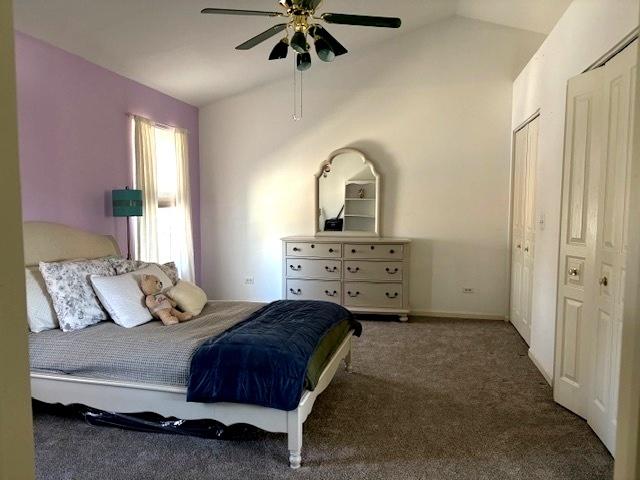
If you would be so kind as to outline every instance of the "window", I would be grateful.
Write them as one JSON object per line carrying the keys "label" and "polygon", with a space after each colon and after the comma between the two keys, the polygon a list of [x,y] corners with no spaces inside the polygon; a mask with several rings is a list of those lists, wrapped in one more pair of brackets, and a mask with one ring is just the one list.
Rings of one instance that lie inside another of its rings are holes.
{"label": "window", "polygon": [[175,231],[177,223],[176,212],[176,202],[178,186],[177,181],[177,164],[175,140],[173,129],[154,126],[157,180],[157,212],[158,262],[163,263],[173,261],[176,257],[176,251],[179,247],[179,237]]}
{"label": "window", "polygon": [[143,190],[143,216],[139,218],[136,237],[136,258],[140,260],[163,263],[174,261],[182,278],[193,281],[194,277],[193,247],[188,162],[187,133],[177,128],[162,126],[141,117],[134,117],[135,177],[136,188]]}

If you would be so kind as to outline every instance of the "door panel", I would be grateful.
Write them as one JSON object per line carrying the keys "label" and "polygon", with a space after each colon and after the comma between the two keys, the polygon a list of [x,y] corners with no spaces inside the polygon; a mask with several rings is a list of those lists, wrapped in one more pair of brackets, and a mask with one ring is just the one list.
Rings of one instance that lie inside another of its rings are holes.
{"label": "door panel", "polygon": [[535,175],[537,151],[538,127],[538,116],[515,133],[514,159],[513,200],[512,240],[511,304],[510,320],[528,345],[530,343],[531,325],[531,301],[533,278],[533,259],[535,244]]}
{"label": "door panel", "polygon": [[591,281],[594,293],[597,328],[593,343],[595,350],[591,367],[595,375],[588,415],[588,422],[614,456],[615,454],[616,421],[620,366],[620,347],[622,326],[623,294],[621,286],[626,258],[625,227],[629,189],[629,174],[633,109],[637,46],[637,42],[612,59],[604,69],[604,117],[606,122],[604,152],[599,173],[601,186],[598,197],[598,219],[595,264],[596,277]]}
{"label": "door panel", "polygon": [[596,244],[598,176],[602,151],[602,101],[603,71],[595,70],[569,80],[568,86],[566,122],[561,234],[558,287],[558,304],[556,328],[556,346],[554,400],[586,419],[588,403],[590,359],[594,325],[589,316],[594,304],[593,295],[587,294],[587,282],[596,275],[593,270]]}
{"label": "door panel", "polygon": [[574,299],[566,298],[563,311],[564,315],[564,328],[563,337],[564,341],[559,371],[561,379],[579,387],[579,382],[578,380],[581,376],[579,370],[579,363],[578,347],[581,337],[580,331],[583,323],[583,302]]}

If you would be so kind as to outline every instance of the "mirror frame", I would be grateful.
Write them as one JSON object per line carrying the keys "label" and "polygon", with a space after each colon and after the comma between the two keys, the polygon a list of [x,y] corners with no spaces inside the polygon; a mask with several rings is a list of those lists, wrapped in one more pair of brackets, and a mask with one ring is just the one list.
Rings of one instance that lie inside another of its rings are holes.
{"label": "mirror frame", "polygon": [[[381,222],[381,210],[380,206],[382,178],[372,161],[367,158],[364,153],[359,150],[352,148],[342,148],[331,153],[327,160],[323,161],[318,172],[315,175],[314,223],[314,231],[316,237],[333,237],[337,236],[354,237],[381,237],[381,232],[380,228]],[[376,181],[375,218],[375,231],[371,232],[344,231],[340,232],[330,232],[320,231],[319,224],[320,202],[319,198],[320,194],[320,179],[324,173],[326,165],[331,165],[336,157],[345,154],[355,154],[361,159],[364,166],[370,167]]]}

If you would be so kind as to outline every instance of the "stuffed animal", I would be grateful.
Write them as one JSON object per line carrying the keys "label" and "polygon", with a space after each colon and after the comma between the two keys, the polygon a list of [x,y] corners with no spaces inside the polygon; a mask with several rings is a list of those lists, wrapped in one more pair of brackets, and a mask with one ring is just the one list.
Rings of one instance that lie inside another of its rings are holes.
{"label": "stuffed animal", "polygon": [[181,312],[175,308],[178,305],[174,301],[163,293],[163,284],[156,276],[144,274],[141,280],[141,288],[145,295],[145,303],[154,318],[160,319],[164,325],[173,325],[192,319],[192,314]]}

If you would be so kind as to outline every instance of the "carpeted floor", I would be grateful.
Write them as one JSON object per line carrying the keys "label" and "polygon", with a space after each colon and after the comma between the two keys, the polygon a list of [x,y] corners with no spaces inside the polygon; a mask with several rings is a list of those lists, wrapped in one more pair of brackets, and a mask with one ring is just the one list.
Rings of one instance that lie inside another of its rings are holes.
{"label": "carpeted floor", "polygon": [[340,371],[329,388],[319,398],[304,428],[303,468],[291,472],[286,463],[286,435],[257,432],[244,441],[221,441],[171,435],[143,433],[91,426],[76,417],[35,411],[35,426],[37,477],[43,480],[80,479],[181,479],[409,479],[563,479],[606,479],[612,477],[613,459],[583,420],[553,403],[551,389],[527,357],[527,347],[509,324],[495,321],[427,320],[404,324],[375,321],[364,321],[364,335],[355,343],[353,375]]}

